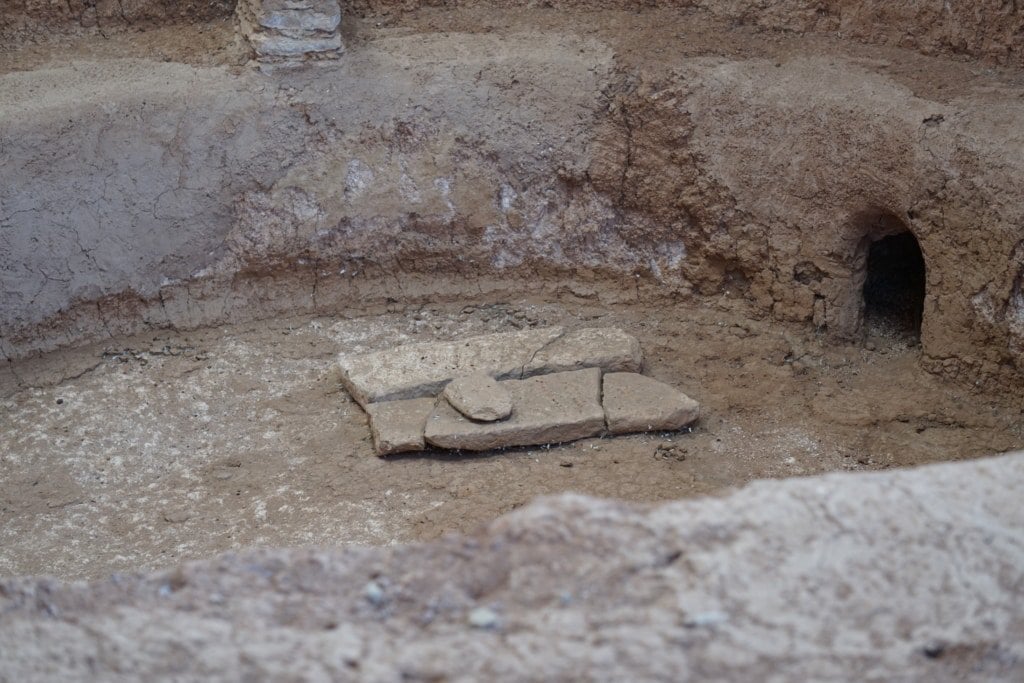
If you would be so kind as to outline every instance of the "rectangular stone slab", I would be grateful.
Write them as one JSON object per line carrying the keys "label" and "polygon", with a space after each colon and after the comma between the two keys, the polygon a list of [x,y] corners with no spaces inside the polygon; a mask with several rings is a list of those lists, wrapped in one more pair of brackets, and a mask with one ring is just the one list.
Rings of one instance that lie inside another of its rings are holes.
{"label": "rectangular stone slab", "polygon": [[597,366],[607,372],[640,372],[642,368],[642,351],[638,339],[620,329],[609,328],[585,328],[564,333],[538,351],[524,369],[524,377],[556,372],[565,372]]}
{"label": "rectangular stone slab", "polygon": [[679,430],[697,420],[699,416],[699,404],[687,395],[668,385],[648,377],[634,373],[608,373],[604,375],[602,400],[610,433],[615,435],[642,432]]}
{"label": "rectangular stone slab", "polygon": [[561,326],[479,336],[459,341],[419,343],[363,354],[342,354],[339,358],[343,385],[362,406],[377,402],[436,396],[455,377],[483,370],[496,379],[516,379],[553,372],[598,367],[612,371],[639,371],[642,361],[640,346],[635,338],[616,328],[585,329],[566,333]]}
{"label": "rectangular stone slab", "polygon": [[406,452],[417,452],[425,449],[424,432],[428,416],[433,412],[437,399],[433,398],[426,398],[370,404],[366,409],[369,416],[375,451],[380,456]]}
{"label": "rectangular stone slab", "polygon": [[571,372],[548,374],[521,380],[510,380],[499,383],[512,395],[513,412],[511,417],[502,422],[480,423],[467,419],[442,399],[427,420],[425,436],[428,443],[442,448],[481,451],[510,446],[536,445],[565,442],[598,435],[605,429],[605,415],[601,403],[601,371],[598,367]]}

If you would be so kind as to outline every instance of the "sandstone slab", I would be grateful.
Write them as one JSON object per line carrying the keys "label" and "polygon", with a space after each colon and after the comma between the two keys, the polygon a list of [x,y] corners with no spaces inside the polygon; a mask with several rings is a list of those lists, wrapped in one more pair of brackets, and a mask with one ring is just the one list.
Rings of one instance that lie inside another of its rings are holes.
{"label": "sandstone slab", "polygon": [[642,350],[638,339],[618,328],[586,328],[565,333],[538,351],[526,366],[525,376],[544,373],[573,371],[590,367],[599,367],[608,372],[641,372],[643,360]]}
{"label": "sandstone slab", "polygon": [[342,373],[342,382],[355,399],[365,407],[368,403],[438,395],[452,378],[483,370],[497,379],[518,378],[536,350],[551,342],[563,333],[562,328],[555,327],[479,336],[455,342],[432,342],[411,344],[364,354],[340,356],[339,363]]}
{"label": "sandstone slab", "polygon": [[603,381],[603,404],[610,433],[617,434],[640,432],[678,430],[694,422],[699,416],[699,404],[685,394],[666,384],[636,373],[607,373]]}
{"label": "sandstone slab", "polygon": [[642,361],[639,343],[631,336],[619,330],[580,330],[568,333],[561,326],[478,336],[458,341],[418,343],[362,354],[342,354],[339,358],[343,385],[362,406],[375,402],[437,396],[453,378],[482,371],[496,379],[516,379],[563,370],[597,367],[611,370],[638,368]]}
{"label": "sandstone slab", "polygon": [[448,403],[466,417],[475,421],[492,422],[507,419],[511,414],[513,409],[511,396],[506,388],[485,373],[474,373],[476,374],[456,378],[446,386],[442,395]]}
{"label": "sandstone slab", "polygon": [[273,35],[255,34],[250,39],[259,57],[273,57],[292,58],[314,53],[326,53],[340,50],[342,45],[340,36],[331,36],[311,38],[294,38],[282,35]]}
{"label": "sandstone slab", "polygon": [[571,372],[542,375],[526,379],[501,382],[501,386],[507,389],[512,397],[513,409],[511,417],[503,422],[480,423],[469,420],[445,401],[440,401],[427,421],[425,436],[428,443],[442,448],[480,451],[509,446],[534,445],[565,442],[597,435],[604,430],[605,418],[600,399],[601,371],[598,367]]}
{"label": "sandstone slab", "polygon": [[428,417],[433,410],[436,402],[435,398],[425,398],[372,404],[366,407],[369,416],[375,451],[380,455],[422,451],[425,447],[424,436],[424,429]]}

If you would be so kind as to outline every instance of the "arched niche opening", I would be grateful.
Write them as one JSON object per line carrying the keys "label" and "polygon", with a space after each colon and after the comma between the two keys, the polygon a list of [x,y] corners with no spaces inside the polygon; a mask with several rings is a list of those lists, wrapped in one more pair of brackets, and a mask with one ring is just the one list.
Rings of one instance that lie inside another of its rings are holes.
{"label": "arched niche opening", "polygon": [[918,240],[905,224],[890,215],[880,222],[888,229],[868,233],[867,237],[862,294],[863,330],[867,337],[914,345],[920,343],[926,285],[926,263]]}

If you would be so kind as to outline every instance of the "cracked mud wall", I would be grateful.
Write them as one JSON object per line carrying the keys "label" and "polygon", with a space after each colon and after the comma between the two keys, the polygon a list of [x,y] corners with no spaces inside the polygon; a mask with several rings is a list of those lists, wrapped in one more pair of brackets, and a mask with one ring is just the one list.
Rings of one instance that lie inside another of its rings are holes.
{"label": "cracked mud wall", "polygon": [[337,65],[277,74],[121,59],[2,75],[0,211],[0,348],[9,358],[157,326],[195,327],[267,315],[550,287],[594,297],[596,281],[609,282],[625,296],[714,298],[752,307],[754,314],[807,322],[839,337],[857,334],[859,251],[874,215],[894,215],[918,236],[930,272],[922,338],[926,366],[973,383],[1000,386],[1021,375],[1024,331],[1021,175],[1024,117],[1012,91],[921,96],[886,72],[884,62],[804,55],[787,58],[684,57],[665,64],[629,64],[608,41],[561,32],[394,34],[375,33]]}
{"label": "cracked mud wall", "polygon": [[[592,174],[597,188],[621,198],[619,203],[686,237],[683,276],[705,297],[736,290],[779,319],[809,322],[839,338],[859,335],[866,240],[908,228],[918,239],[927,262],[928,278],[922,338],[925,364],[931,369],[975,383],[1007,383],[1024,369],[1021,330],[1024,214],[1015,185],[1024,138],[1016,127],[1020,110],[1011,103],[980,111],[960,98],[943,102],[919,98],[898,84],[851,64],[813,57],[784,64],[759,61],[696,60],[664,77],[635,84],[615,103]],[[889,215],[897,227],[877,224]]]}
{"label": "cracked mud wall", "polygon": [[[872,44],[892,45],[931,54],[978,58],[1000,64],[1024,65],[1024,3],[1020,0],[979,0],[948,2],[925,0],[770,0],[754,3],[743,0],[590,0],[505,0],[499,3],[483,0],[346,0],[341,3],[344,13],[385,18],[422,8],[455,7],[476,8],[485,6],[567,9],[597,9],[678,8],[699,10],[738,24],[788,32],[828,34]],[[0,38],[7,43],[44,39],[52,33],[113,30],[181,22],[196,22],[231,18],[238,0],[67,0],[61,3],[44,0],[8,0],[0,17]]]}
{"label": "cracked mud wall", "polygon": [[[1001,64],[1024,65],[1024,3],[1020,0],[979,0],[944,2],[929,0],[763,0],[755,3],[748,0],[565,0],[503,0],[503,6],[563,9],[604,9],[635,10],[639,8],[679,8],[699,10],[737,24],[796,33],[822,33],[871,44],[891,45],[931,54],[978,58]],[[425,7],[476,7],[489,4],[478,0],[352,0],[345,4],[350,11],[369,15],[398,14]]]}
{"label": "cracked mud wall", "polygon": [[108,29],[138,28],[176,22],[199,22],[231,18],[236,0],[60,0],[5,0],[0,14],[0,36],[5,42],[36,41],[57,34],[93,31],[100,34]]}

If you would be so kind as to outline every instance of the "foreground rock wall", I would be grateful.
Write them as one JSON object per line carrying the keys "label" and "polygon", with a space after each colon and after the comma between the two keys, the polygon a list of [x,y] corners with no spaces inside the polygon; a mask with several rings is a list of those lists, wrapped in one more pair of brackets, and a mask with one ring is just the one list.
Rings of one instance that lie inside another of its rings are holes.
{"label": "foreground rock wall", "polygon": [[217,680],[302,678],[306,680],[650,680],[1019,681],[1024,675],[1024,510],[1018,500],[1024,481],[1024,453],[991,459],[901,471],[755,483],[729,496],[641,508],[569,495],[544,499],[497,521],[473,537],[451,537],[433,544],[347,550],[263,551],[231,556],[149,576],[116,576],[100,583],[63,585],[45,578],[0,581],[0,677],[9,680]]}

